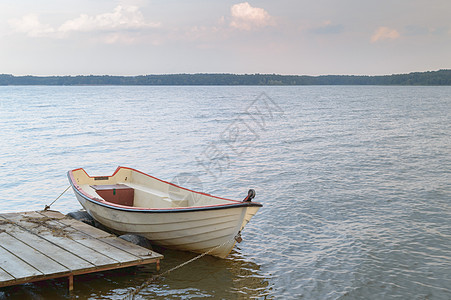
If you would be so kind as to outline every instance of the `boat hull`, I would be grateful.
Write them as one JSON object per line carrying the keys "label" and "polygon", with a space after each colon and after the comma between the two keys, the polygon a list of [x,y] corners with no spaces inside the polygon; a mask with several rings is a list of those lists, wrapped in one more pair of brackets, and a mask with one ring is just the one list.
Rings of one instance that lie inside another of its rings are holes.
{"label": "boat hull", "polygon": [[88,195],[78,186],[74,177],[68,174],[77,199],[86,211],[99,223],[118,233],[127,233],[140,235],[145,237],[155,244],[173,249],[201,253],[209,251],[209,255],[225,258],[230,253],[236,242],[235,238],[249,221],[262,205],[257,203],[235,201],[225,205],[213,205],[201,207],[193,207],[162,209],[148,209],[128,207],[110,204]]}
{"label": "boat hull", "polygon": [[178,250],[189,251],[199,253],[203,253],[215,247],[209,254],[223,258],[228,255],[236,243],[235,238],[247,222],[245,217],[249,218],[257,212],[258,207],[246,207],[226,208],[214,210],[163,213],[144,211],[119,211],[113,208],[98,205],[86,199],[81,195],[76,194],[78,200],[87,212],[98,222],[112,230],[121,233],[129,233],[143,236],[150,240],[155,244]]}

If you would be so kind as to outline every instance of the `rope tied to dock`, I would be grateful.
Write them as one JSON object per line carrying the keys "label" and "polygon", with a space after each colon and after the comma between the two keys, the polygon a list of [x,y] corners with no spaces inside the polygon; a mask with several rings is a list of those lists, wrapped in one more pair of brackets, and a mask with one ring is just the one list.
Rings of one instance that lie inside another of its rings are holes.
{"label": "rope tied to dock", "polygon": [[44,210],[45,211],[49,210],[51,206],[52,205],[68,190],[71,186],[69,185],[54,201],[50,204],[49,205],[45,205]]}
{"label": "rope tied to dock", "polygon": [[133,300],[136,295],[146,287],[151,284],[151,283],[168,274],[180,268],[201,258],[219,248],[234,240],[238,241],[240,237],[240,233],[238,233],[235,237],[229,240],[228,240],[220,245],[216,246],[197,256],[187,261],[168,270],[160,274],[153,275],[153,276],[148,279],[137,288],[127,294],[123,299],[129,299]]}

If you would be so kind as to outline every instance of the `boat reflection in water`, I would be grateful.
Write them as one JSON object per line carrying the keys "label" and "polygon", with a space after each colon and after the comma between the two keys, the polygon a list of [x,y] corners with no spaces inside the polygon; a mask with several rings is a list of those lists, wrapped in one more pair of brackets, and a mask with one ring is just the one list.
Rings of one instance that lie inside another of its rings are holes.
{"label": "boat reflection in water", "polygon": [[[265,278],[260,269],[260,266],[242,256],[238,249],[235,248],[227,259],[218,259],[207,255],[202,258],[169,274],[162,280],[151,285],[139,293],[146,298],[154,298],[160,296],[169,295],[179,297],[212,297],[220,299],[238,299],[261,298],[270,293],[270,287],[269,278]],[[165,255],[165,260],[162,264],[162,272],[180,264],[194,257],[194,255],[186,252],[169,251],[163,251],[157,249]]]}

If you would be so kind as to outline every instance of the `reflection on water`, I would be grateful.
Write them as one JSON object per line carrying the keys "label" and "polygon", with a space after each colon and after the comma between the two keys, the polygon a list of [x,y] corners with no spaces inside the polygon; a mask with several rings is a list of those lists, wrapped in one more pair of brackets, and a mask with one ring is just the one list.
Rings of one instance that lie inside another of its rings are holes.
{"label": "reflection on water", "polygon": [[[227,259],[220,259],[209,256],[205,256],[194,262],[174,271],[158,281],[150,285],[138,294],[146,298],[153,298],[157,297],[168,298],[190,297],[194,296],[199,297],[203,296],[214,297],[222,299],[228,299],[262,297],[268,294],[269,284],[268,279],[261,275],[259,265],[245,259],[238,251],[234,251]],[[196,256],[196,254],[185,252],[160,249],[157,250],[166,256],[165,257],[161,272],[176,266]],[[141,280],[146,280],[143,276]]]}
{"label": "reflection on water", "polygon": [[[132,167],[170,182],[178,174],[195,174],[200,178],[203,192],[234,199],[243,199],[249,187],[257,190],[256,200],[264,205],[243,231],[244,240],[227,260],[204,257],[152,284],[139,294],[140,298],[191,298],[212,297],[226,299],[261,297],[290,299],[451,299],[451,247],[451,181],[450,177],[451,87],[317,86],[271,87],[140,87],[108,86],[85,87],[0,87],[0,213],[42,209],[56,198],[68,185],[66,171],[82,167],[91,175],[111,174],[119,165]],[[120,299],[155,273],[153,265],[132,269],[76,277],[74,295],[78,299]],[[237,121],[249,116],[244,112],[263,91],[284,111],[284,116],[264,117],[264,123],[253,124],[254,139],[243,141],[242,148],[228,147],[223,135],[234,137],[229,128],[243,129]],[[0,289],[0,299],[57,299],[68,297],[66,279]],[[162,265],[162,272],[191,258],[194,254],[167,250]],[[66,213],[81,208],[72,192],[67,192],[51,208]],[[205,161],[205,154],[214,155],[216,149],[225,150],[228,159]],[[217,172],[210,174],[199,163],[199,159],[210,166]]]}

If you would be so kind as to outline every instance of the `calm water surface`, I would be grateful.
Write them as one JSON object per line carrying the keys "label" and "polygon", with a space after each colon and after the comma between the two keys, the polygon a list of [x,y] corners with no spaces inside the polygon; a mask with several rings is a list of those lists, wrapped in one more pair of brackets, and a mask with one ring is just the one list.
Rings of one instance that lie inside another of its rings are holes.
{"label": "calm water surface", "polygon": [[[197,298],[238,299],[257,298],[308,299],[451,299],[451,102],[451,87],[373,87],[353,86],[275,87],[0,87],[0,212],[14,212],[43,209],[68,186],[66,171],[83,166],[92,175],[111,175],[118,165],[133,167],[168,181],[174,181],[220,196],[242,199],[251,186],[257,191],[256,200],[265,205],[244,230],[242,241],[227,259],[205,257],[168,275],[139,293],[136,299],[188,299]],[[154,266],[143,267],[76,277],[73,297],[81,299],[120,299],[155,273]],[[0,299],[51,299],[70,298],[65,279],[0,289]],[[162,272],[191,258],[195,254],[159,249],[165,256]],[[65,213],[81,209],[71,190],[51,207]]]}

